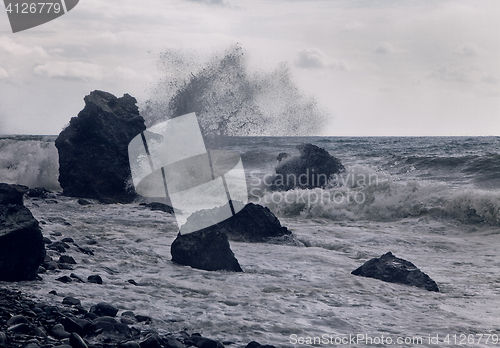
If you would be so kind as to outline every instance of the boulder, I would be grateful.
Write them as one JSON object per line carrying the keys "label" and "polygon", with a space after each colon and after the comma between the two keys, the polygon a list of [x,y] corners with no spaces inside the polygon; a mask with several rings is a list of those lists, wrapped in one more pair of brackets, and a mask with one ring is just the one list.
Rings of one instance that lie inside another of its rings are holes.
{"label": "boulder", "polygon": [[55,142],[59,155],[59,181],[65,195],[75,197],[97,199],[104,203],[130,203],[136,196],[131,180],[128,152],[128,144],[135,136],[146,129],[143,118],[139,114],[136,99],[127,94],[120,98],[104,91],[94,91],[84,98],[85,106],[78,116],[71,119],[70,123],[59,135]]}
{"label": "boulder", "polygon": [[277,238],[293,234],[285,227],[283,227],[277,217],[266,207],[253,203],[249,203],[235,215],[219,223],[201,230],[206,232],[215,231],[220,231],[226,234],[231,241],[246,242],[265,242],[272,238]]}
{"label": "boulder", "polygon": [[403,259],[395,257],[390,251],[380,257],[371,259],[355,270],[350,274],[378,279],[383,281],[414,286],[431,291],[439,292],[439,289],[436,283],[426,274],[422,272],[412,263]]}
{"label": "boulder", "polygon": [[227,236],[224,232],[215,230],[203,230],[185,234],[179,234],[172,244],[171,247],[172,261],[181,265],[190,266],[194,268],[211,271],[223,270],[241,272],[243,272],[238,262],[230,248]]}
{"label": "boulder", "polygon": [[23,195],[27,191],[27,187],[16,185],[0,184],[0,281],[11,281],[34,280],[37,275],[38,267],[44,262],[45,256],[45,246],[43,242],[43,236],[37,220],[33,216],[29,210],[23,205]]}
{"label": "boulder", "polygon": [[296,188],[309,189],[325,186],[332,175],[337,174],[345,169],[340,160],[332,156],[325,150],[317,146],[310,144],[302,144],[297,146],[300,156],[289,156],[282,152],[278,157],[279,163],[275,170],[276,175],[271,186],[271,190],[288,190]]}

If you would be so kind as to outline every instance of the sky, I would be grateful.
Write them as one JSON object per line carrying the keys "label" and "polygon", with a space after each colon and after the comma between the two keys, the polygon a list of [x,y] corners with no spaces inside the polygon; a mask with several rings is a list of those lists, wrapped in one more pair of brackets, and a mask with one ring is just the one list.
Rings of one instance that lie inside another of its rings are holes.
{"label": "sky", "polygon": [[314,98],[321,107],[328,110],[329,120],[320,135],[345,136],[451,136],[500,135],[500,2],[496,0],[467,1],[341,0],[81,0],[76,7],[61,17],[40,26],[13,34],[4,7],[0,8],[0,134],[58,134],[84,106],[83,97],[98,88],[118,96],[129,93],[141,103],[147,100],[158,79],[157,57],[164,50],[174,49],[205,57],[238,43],[245,50],[251,70],[271,71],[281,64],[287,64],[298,88],[306,95]]}

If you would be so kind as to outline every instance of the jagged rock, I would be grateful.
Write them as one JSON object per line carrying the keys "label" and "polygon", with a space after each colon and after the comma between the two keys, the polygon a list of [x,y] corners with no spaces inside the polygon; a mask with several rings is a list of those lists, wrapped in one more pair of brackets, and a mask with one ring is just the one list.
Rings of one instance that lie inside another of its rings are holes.
{"label": "jagged rock", "polygon": [[23,204],[23,196],[27,189],[26,187],[18,185],[10,185],[1,183],[0,186],[0,281],[13,281],[32,280],[36,279],[38,268],[44,261],[45,257],[45,246],[43,242],[43,237],[38,222],[27,208]]}
{"label": "jagged rock", "polygon": [[220,231],[225,233],[231,241],[246,242],[265,242],[272,238],[276,238],[293,234],[285,227],[283,227],[277,217],[266,207],[252,203],[248,203],[245,207],[236,214],[228,219],[200,231],[210,232],[211,231]]}
{"label": "jagged rock", "polygon": [[290,157],[280,154],[277,159],[281,161],[276,168],[276,175],[271,186],[271,190],[288,190],[296,188],[309,189],[317,187],[323,187],[328,181],[332,175],[337,174],[345,169],[339,160],[331,155],[325,150],[315,145],[309,144],[303,144],[296,146],[301,155]]}
{"label": "jagged rock", "polygon": [[139,115],[136,99],[127,94],[120,98],[104,91],[94,91],[84,98],[86,104],[83,110],[75,117],[71,119],[69,126],[60,133],[55,143],[59,153],[59,181],[65,195],[75,197],[97,199],[105,203],[130,203],[136,196],[131,180],[128,152],[128,144],[135,136],[146,129],[143,118]]}
{"label": "jagged rock", "polygon": [[431,291],[439,292],[439,289],[436,283],[426,274],[422,272],[412,263],[403,259],[395,257],[390,251],[380,257],[371,259],[355,270],[350,274],[378,279],[383,281],[414,286]]}
{"label": "jagged rock", "polygon": [[224,232],[212,230],[206,231],[202,231],[204,230],[185,234],[179,234],[172,244],[171,247],[172,261],[179,264],[190,266],[194,268],[211,271],[222,270],[243,272],[238,262],[230,248],[227,236]]}

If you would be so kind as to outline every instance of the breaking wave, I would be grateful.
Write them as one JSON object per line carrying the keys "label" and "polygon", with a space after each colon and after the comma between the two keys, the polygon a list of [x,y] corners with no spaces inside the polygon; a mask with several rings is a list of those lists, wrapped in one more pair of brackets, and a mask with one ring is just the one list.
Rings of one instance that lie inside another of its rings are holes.
{"label": "breaking wave", "polygon": [[59,174],[58,153],[54,143],[55,137],[18,136],[0,138],[0,182],[23,185],[31,187],[43,187],[53,190],[61,189],[57,178]]}
{"label": "breaking wave", "polygon": [[285,192],[268,192],[257,199],[261,204],[266,205],[275,213],[281,216],[299,216],[309,218],[324,218],[336,221],[348,220],[355,221],[361,220],[376,221],[395,221],[406,218],[426,216],[454,219],[466,224],[477,224],[482,223],[496,226],[500,226],[500,191],[484,190],[475,188],[465,189],[454,189],[444,183],[428,182],[413,180],[405,181],[394,181],[389,175],[381,173],[375,173],[373,169],[360,166],[350,168],[328,188],[322,189],[318,188],[309,190],[296,189]]}
{"label": "breaking wave", "polygon": [[289,69],[284,63],[271,72],[250,71],[245,53],[239,45],[234,45],[221,54],[217,54],[206,62],[198,63],[194,54],[172,50],[159,54],[158,67],[162,76],[152,92],[151,98],[141,106],[141,115],[146,119],[148,126],[163,120],[192,112],[196,112],[201,126],[206,134],[215,136],[226,135],[232,136],[239,135],[247,136],[264,135],[283,136],[320,134],[329,116],[328,112],[320,108],[312,97],[307,96],[297,88]]}

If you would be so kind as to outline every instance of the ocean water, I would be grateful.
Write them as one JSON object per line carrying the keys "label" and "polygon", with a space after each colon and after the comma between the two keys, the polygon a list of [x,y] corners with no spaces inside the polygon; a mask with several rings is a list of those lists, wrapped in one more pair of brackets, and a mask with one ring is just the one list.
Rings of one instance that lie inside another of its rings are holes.
{"label": "ocean water", "polygon": [[[123,311],[129,310],[156,318],[148,327],[164,333],[186,329],[211,338],[235,342],[235,347],[244,346],[252,340],[281,347],[335,346],[456,347],[490,347],[499,345],[500,323],[500,137],[227,137],[210,140],[206,147],[233,150],[241,154],[252,200],[269,207],[294,234],[296,244],[255,244],[231,242],[231,246],[245,273],[207,272],[171,263],[170,246],[177,233],[175,218],[162,212],[152,212],[136,203],[81,206],[72,198],[59,195],[57,156],[53,136],[2,136],[0,140],[0,181],[34,186],[43,186],[56,191],[55,201],[25,198],[25,204],[42,224],[44,235],[56,241],[71,236],[78,245],[91,247],[94,257],[78,252],[74,246],[67,252],[77,260],[75,270],[44,274],[41,281],[0,285],[24,291],[46,302],[61,303],[64,296],[76,296],[86,306],[101,301],[113,303]],[[298,154],[297,146],[305,141],[324,148],[342,161],[347,171],[332,179],[326,189],[267,192],[264,182],[273,172],[279,152]],[[371,258],[389,251],[413,263],[438,283],[441,293],[350,275],[352,271]],[[72,272],[84,278],[91,274],[101,274],[105,284],[60,283],[54,279]],[[133,278],[139,286],[127,283]],[[58,295],[48,295],[54,289]]]}

